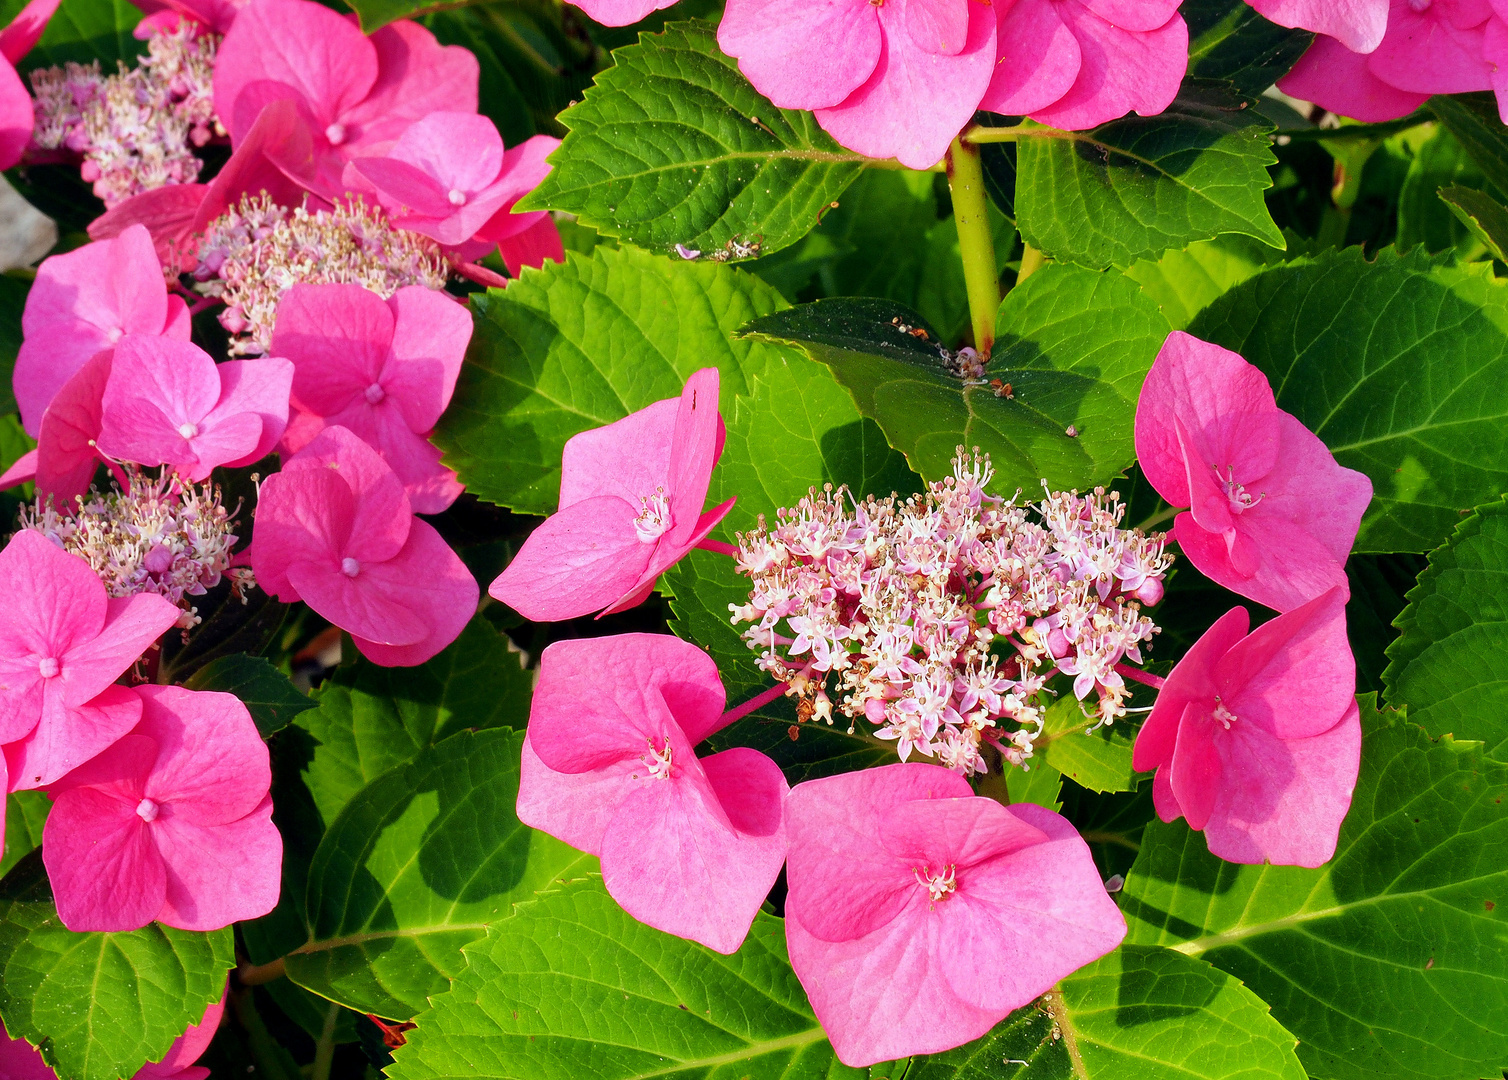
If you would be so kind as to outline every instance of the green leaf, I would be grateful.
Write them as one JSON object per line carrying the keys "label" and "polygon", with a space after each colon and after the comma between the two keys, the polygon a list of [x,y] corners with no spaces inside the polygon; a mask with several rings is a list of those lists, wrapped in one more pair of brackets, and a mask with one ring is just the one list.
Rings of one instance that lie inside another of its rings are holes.
{"label": "green leaf", "polygon": [[[839,298],[798,307],[752,322],[744,332],[799,342],[849,389],[861,413],[876,420],[892,445],[904,452],[911,467],[931,481],[950,475],[956,446],[977,447],[990,454],[997,472],[996,490],[1037,492],[1043,478],[1056,489],[1085,488],[1110,480],[1133,462],[1133,407],[1142,381],[1168,331],[1167,324],[1150,299],[1118,272],[1100,273],[1072,266],[1049,266],[1009,293],[1000,307],[994,353],[983,380],[966,383],[948,371],[933,334],[920,338],[899,328],[920,323],[916,315],[887,301]],[[1011,384],[1012,397],[1001,396],[989,379]]]}
{"label": "green leaf", "polygon": [[[142,17],[142,11],[125,0],[62,0],[35,48],[17,65],[23,76],[36,68],[60,65],[68,61],[85,64],[98,59],[105,74],[114,74],[117,60],[125,60],[129,65],[146,51],[146,42],[135,39],[132,33]],[[8,25],[26,4],[27,0],[5,0],[0,5],[0,25]]]}
{"label": "green leaf", "polygon": [[1269,1014],[1266,1004],[1237,980],[1203,962],[1165,949],[1126,945],[1074,973],[1036,1003],[1020,1008],[984,1037],[952,1051],[914,1060],[905,1080],[1150,1080],[1247,1080],[1254,1077],[1306,1080],[1294,1050],[1295,1039]]}
{"label": "green leaf", "polygon": [[1226,864],[1208,853],[1204,839],[1181,822],[1150,824],[1120,900],[1132,943],[1167,945],[1230,972],[1270,1004],[1274,1016],[1299,1038],[1299,1057],[1312,1075],[1339,1080],[1407,1079],[1464,1080],[1498,1074],[1508,1062],[1508,968],[1503,961],[1508,894],[1508,767],[1485,759],[1480,744],[1431,739],[1415,725],[1377,713],[1371,698],[1362,698],[1363,732],[1360,775],[1333,861],[1320,869]]}
{"label": "green leaf", "polygon": [[1208,80],[1188,79],[1170,109],[1155,117],[1128,116],[1084,133],[1026,133],[1018,140],[1017,224],[1025,241],[1055,259],[1097,267],[1122,266],[1225,233],[1240,233],[1282,250],[1286,243],[1266,207],[1262,193],[1272,184],[1266,168],[1276,162],[1266,138],[1274,126],[1250,108],[1252,101]]}
{"label": "green leaf", "polygon": [[1130,791],[1136,788],[1136,776],[1131,764],[1134,735],[1127,721],[1089,731],[1098,721],[1085,716],[1079,702],[1070,694],[1065,694],[1046,710],[1043,736],[1037,740],[1035,758],[1089,790],[1102,793]]}
{"label": "green leaf", "polygon": [[[1156,260],[1142,259],[1127,268],[1125,274],[1140,285],[1143,291],[1156,302],[1174,330],[1186,329],[1197,314],[1225,292],[1268,267],[1284,262],[1284,254],[1248,237],[1230,234],[1212,240],[1193,243],[1183,250],[1169,250]],[[1245,7],[1245,0],[1238,0]]]}
{"label": "green leaf", "polygon": [[456,641],[425,664],[407,668],[382,667],[362,658],[340,668],[316,691],[317,708],[300,716],[296,723],[318,741],[312,760],[305,768],[305,779],[323,821],[329,825],[357,790],[461,729],[524,728],[532,690],[532,675],[522,667],[522,657],[484,617],[473,617]]}
{"label": "green leaf", "polygon": [[679,395],[685,379],[700,367],[715,366],[720,369],[723,412],[728,413],[733,396],[749,393],[748,375],[791,354],[786,348],[730,339],[730,333],[753,318],[785,306],[776,291],[753,275],[721,265],[667,260],[636,249],[596,249],[589,258],[568,254],[566,264],[547,263],[543,270],[528,271],[505,291],[472,295],[476,327],[454,398],[434,436],[470,492],[490,502],[538,515],[554,511],[558,500],[561,452],[567,439],[575,433],[612,422],[655,401]]}
{"label": "green leaf", "polygon": [[206,933],[178,930],[155,923],[128,933],[72,933],[60,925],[40,856],[37,852],[13,869],[0,888],[0,1016],[10,1037],[30,1040],[63,1080],[112,1080],[131,1076],[146,1060],[160,1060],[183,1029],[201,1019],[206,1008],[220,997],[235,956],[231,928]]}
{"label": "green leaf", "polygon": [[[1033,759],[1028,769],[1012,768],[1004,773],[1006,792],[1010,803],[1029,802],[1043,806],[1056,812],[1061,809],[1062,774],[1042,760]],[[985,789],[987,781],[982,777],[979,782],[979,794],[989,794]]]}
{"label": "green leaf", "polygon": [[820,128],[811,112],[778,109],[749,85],[734,60],[718,51],[713,25],[697,21],[669,24],[661,35],[642,35],[638,44],[614,51],[614,65],[602,74],[580,103],[559,116],[570,133],[552,157],[553,171],[519,207],[569,211],[600,231],[664,254],[674,254],[677,244],[724,258],[740,258],[731,246],[736,239],[765,255],[794,243],[817,225],[819,216],[859,176],[866,158],[842,148]]}
{"label": "green leaf", "polygon": [[11,413],[17,410],[12,384],[15,362],[22,342],[21,317],[31,285],[31,281],[0,273],[0,413]]}
{"label": "green leaf", "polygon": [[1449,209],[1486,249],[1491,258],[1508,263],[1508,208],[1484,193],[1457,185],[1452,185],[1439,190],[1439,197]]}
{"label": "green leaf", "polygon": [[23,857],[41,845],[42,829],[52,802],[40,791],[30,790],[8,793],[5,797],[3,852],[0,856],[0,877],[4,876]]}
{"label": "green leaf", "polygon": [[1290,70],[1311,44],[1314,35],[1308,32],[1280,27],[1266,20],[1242,0],[1184,0],[1179,12],[1188,24],[1190,40],[1188,75],[1200,78],[1229,81],[1243,94],[1259,95]]}
{"label": "green leaf", "polygon": [[1508,502],[1499,500],[1481,506],[1460,524],[1448,542],[1430,555],[1428,565],[1407,597],[1408,605],[1396,621],[1401,633],[1387,652],[1390,662],[1383,675],[1389,704],[1408,707],[1408,717],[1432,734],[1484,741],[1489,756],[1508,762],[1508,743]]}
{"label": "green leaf", "polygon": [[311,863],[307,905],[311,941],[286,957],[287,974],[300,985],[356,1010],[404,1021],[423,1009],[429,996],[443,991],[465,963],[460,948],[482,936],[488,925],[508,917],[514,904],[559,877],[595,867],[595,859],[519,822],[515,812],[523,732],[492,730],[455,735],[367,785],[348,802],[326,833]]}
{"label": "green leaf", "polygon": [[1358,692],[1381,692],[1384,686],[1382,677],[1388,662],[1385,651],[1398,636],[1394,621],[1405,608],[1405,595],[1414,585],[1425,564],[1425,558],[1415,554],[1390,554],[1376,555],[1354,554],[1347,560],[1346,569],[1351,596],[1346,605],[1347,636],[1356,662]]}
{"label": "green leaf", "polygon": [[1500,119],[1496,99],[1492,93],[1483,92],[1432,97],[1426,106],[1462,145],[1491,184],[1500,191],[1508,191],[1508,136]]}
{"label": "green leaf", "polygon": [[[510,147],[518,145],[537,133],[528,102],[508,62],[510,39],[505,33],[499,33],[496,17],[489,9],[469,10],[464,6],[440,11],[425,20],[425,24],[442,44],[463,46],[476,56],[479,66],[479,110],[496,124],[505,144]],[[379,8],[395,9],[406,5],[390,0],[355,0],[354,5],[361,17],[364,30],[369,33],[378,26]]]}
{"label": "green leaf", "polygon": [[1194,319],[1189,333],[1237,351],[1269,376],[1280,407],[1292,413],[1329,446],[1340,464],[1369,475],[1375,492],[1355,545],[1355,551],[1427,551],[1445,538],[1466,510],[1508,488],[1508,290],[1485,266],[1453,269],[1417,251],[1400,256],[1386,249],[1370,262],[1354,247],[1275,267],[1228,291]]}
{"label": "green leaf", "polygon": [[316,704],[294,686],[286,675],[263,657],[237,653],[218,658],[198,670],[185,684],[191,689],[205,691],[219,691],[234,694],[247,707],[264,739],[291,722],[299,713],[315,708]]}
{"label": "green leaf", "polygon": [[838,1064],[787,959],[782,920],[759,913],[741,950],[729,957],[638,923],[617,906],[596,876],[564,886],[516,909],[518,913],[466,949],[467,964],[448,993],[436,996],[388,1071],[389,1080],[576,1077],[619,1080],[659,1077],[726,1077],[741,1080],[865,1076]]}
{"label": "green leaf", "polygon": [[1458,183],[1481,188],[1485,178],[1449,130],[1437,128],[1420,145],[1411,160],[1398,196],[1398,221],[1396,245],[1402,251],[1419,244],[1432,253],[1451,251],[1464,261],[1481,252],[1481,245],[1476,236],[1440,198],[1441,187]]}

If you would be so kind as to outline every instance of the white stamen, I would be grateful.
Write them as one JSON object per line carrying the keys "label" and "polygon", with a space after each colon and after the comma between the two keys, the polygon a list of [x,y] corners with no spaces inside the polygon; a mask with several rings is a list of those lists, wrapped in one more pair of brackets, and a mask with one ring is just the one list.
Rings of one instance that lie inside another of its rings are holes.
{"label": "white stamen", "polygon": [[367,387],[364,392],[365,400],[370,404],[374,405],[378,404],[385,399],[385,389],[378,383],[374,382]]}
{"label": "white stamen", "polygon": [[448,193],[447,197],[449,202],[453,205],[458,207],[465,205],[467,198],[466,194],[458,189],[451,189]]}
{"label": "white stamen", "polygon": [[145,822],[149,823],[153,821],[158,817],[159,811],[159,804],[149,798],[143,798],[136,808],[136,814]]}
{"label": "white stamen", "polygon": [[1216,707],[1211,718],[1220,722],[1225,730],[1229,730],[1233,721],[1237,721],[1238,717],[1227,709],[1217,697],[1216,702]]}
{"label": "white stamen", "polygon": [[192,439],[196,437],[198,433],[198,429],[196,425],[191,423],[184,423],[178,427],[177,432],[185,439]]}
{"label": "white stamen", "polygon": [[914,874],[918,883],[928,890],[930,900],[934,903],[945,899],[955,891],[956,887],[955,867],[950,864],[942,874],[933,873],[930,869],[914,868]]}
{"label": "white stamen", "polygon": [[672,754],[670,742],[667,737],[663,750],[656,750],[652,741],[647,740],[649,747],[649,752],[641,759],[649,770],[650,779],[670,779],[672,774]]}
{"label": "white stamen", "polygon": [[48,656],[40,660],[39,665],[39,671],[42,678],[49,679],[56,677],[59,673],[60,669],[59,661],[56,658]]}
{"label": "white stamen", "polygon": [[653,494],[641,497],[642,512],[634,521],[637,535],[641,542],[649,543],[653,542],[670,529],[673,523],[668,499],[663,488],[657,488]]}
{"label": "white stamen", "polygon": [[1216,474],[1225,490],[1232,512],[1238,515],[1258,505],[1265,498],[1266,492],[1260,493],[1254,496],[1247,491],[1245,487],[1234,479],[1234,468],[1227,465],[1224,477],[1220,477],[1220,470],[1216,468]]}
{"label": "white stamen", "polygon": [[348,577],[355,578],[360,572],[361,566],[358,560],[350,557],[344,557],[341,563],[341,569]]}

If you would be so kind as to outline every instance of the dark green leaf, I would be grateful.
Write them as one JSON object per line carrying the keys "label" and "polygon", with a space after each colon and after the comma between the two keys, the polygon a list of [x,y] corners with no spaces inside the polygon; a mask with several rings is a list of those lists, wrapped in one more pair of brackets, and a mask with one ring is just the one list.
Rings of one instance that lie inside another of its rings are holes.
{"label": "dark green leaf", "polygon": [[1065,694],[1046,710],[1043,736],[1036,741],[1036,758],[1088,790],[1099,792],[1118,792],[1134,790],[1137,781],[1131,763],[1134,734],[1127,720],[1091,731],[1098,720],[1087,716],[1072,694]]}
{"label": "dark green leaf", "polygon": [[1104,879],[1127,874],[1139,851],[1144,828],[1155,816],[1150,781],[1143,781],[1135,791],[1097,794],[1072,784],[1064,785],[1062,792],[1063,814],[1073,823],[1089,846]]}
{"label": "dark green leaf", "polygon": [[703,252],[703,257],[739,257],[732,243],[754,244],[754,254],[774,252],[795,242],[817,225],[819,216],[862,171],[864,157],[843,149],[819,128],[811,112],[777,109],[751,87],[733,60],[717,50],[714,27],[700,21],[669,24],[661,35],[642,35],[639,44],[614,51],[615,64],[601,75],[582,101],[559,117],[570,132],[552,158],[552,174],[519,204],[522,208],[567,210],[607,234],[668,255],[679,245]]}
{"label": "dark green leaf", "polygon": [[13,392],[13,371],[19,349],[22,342],[21,317],[29,293],[31,282],[23,278],[0,273],[0,413],[15,412],[17,408]]}
{"label": "dark green leaf", "polygon": [[240,654],[259,654],[273,641],[289,612],[289,607],[274,600],[261,589],[248,589],[243,598],[236,595],[227,580],[197,601],[196,606],[203,621],[191,632],[187,644],[183,643],[180,635],[168,635],[163,642],[161,667],[165,675],[175,682],[184,682],[201,668],[217,659]]}
{"label": "dark green leaf", "polygon": [[9,793],[5,797],[3,852],[0,856],[0,877],[4,876],[23,857],[41,845],[42,829],[52,802],[40,791],[29,790]]}
{"label": "dark green leaf", "polygon": [[1432,97],[1427,106],[1473,158],[1489,182],[1500,191],[1508,191],[1508,133],[1499,117],[1497,101],[1491,92]]}
{"label": "dark green leaf", "polygon": [[246,705],[264,739],[283,727],[301,712],[315,707],[316,703],[294,687],[289,678],[262,657],[238,653],[220,657],[201,668],[185,683],[190,689],[227,692],[235,695]]}
{"label": "dark green leaf", "polygon": [[219,999],[234,960],[232,931],[228,928],[208,933],[177,930],[156,923],[129,933],[72,933],[60,925],[38,851],[14,868],[0,887],[0,1016],[9,1035],[36,1044],[62,1080],[112,1080],[131,1076],[146,1060],[160,1060],[183,1029],[201,1019],[207,1006]]}
{"label": "dark green leaf", "polygon": [[1036,492],[1044,478],[1056,489],[1085,488],[1111,479],[1131,463],[1134,404],[1142,381],[1168,330],[1155,305],[1122,275],[1052,265],[1009,292],[999,311],[996,348],[983,380],[966,382],[948,371],[933,334],[920,338],[900,328],[921,323],[912,312],[886,301],[840,298],[804,306],[751,322],[745,332],[799,342],[849,389],[861,413],[876,420],[890,441],[926,479],[949,476],[957,446],[978,447],[991,455],[997,472],[996,489]]}
{"label": "dark green leaf", "polygon": [[1294,414],[1329,446],[1341,464],[1369,475],[1375,494],[1355,545],[1356,551],[1427,551],[1442,541],[1460,520],[1460,512],[1508,489],[1508,291],[1492,279],[1487,266],[1450,268],[1418,251],[1400,256],[1385,250],[1370,262],[1355,248],[1273,268],[1226,292],[1194,320],[1190,333],[1237,351],[1269,376],[1280,407]]}
{"label": "dark green leaf", "polygon": [[1447,543],[1432,553],[1396,624],[1402,633],[1387,651],[1390,662],[1383,676],[1390,705],[1407,707],[1409,718],[1432,734],[1484,741],[1489,755],[1503,761],[1508,753],[1508,504],[1501,500],[1486,504],[1462,522]]}
{"label": "dark green leaf", "polygon": [[1398,635],[1393,622],[1404,609],[1406,593],[1412,588],[1425,563],[1424,557],[1413,554],[1390,554],[1376,555],[1354,554],[1347,560],[1346,569],[1351,595],[1345,608],[1348,638],[1356,661],[1358,692],[1381,692],[1383,688],[1382,676],[1388,661],[1384,652]]}
{"label": "dark green leaf", "polygon": [[1182,250],[1169,250],[1156,260],[1140,259],[1125,271],[1126,276],[1137,282],[1148,296],[1155,300],[1172,328],[1180,330],[1187,328],[1197,314],[1225,292],[1266,268],[1284,262],[1284,253],[1248,237],[1230,234],[1209,241],[1197,242]]}
{"label": "dark green leaf", "polygon": [[507,918],[513,906],[558,878],[596,867],[594,859],[518,822],[515,810],[523,733],[505,730],[457,734],[374,781],[353,796],[326,832],[311,864],[307,907],[311,941],[286,957],[287,972],[298,984],[357,1010],[406,1020],[424,1008],[429,996],[442,992],[465,964],[460,948],[482,936],[488,925]]}
{"label": "dark green leaf", "polygon": [[[142,16],[142,11],[125,0],[62,0],[37,45],[18,65],[23,75],[39,67],[61,65],[67,61],[85,64],[98,59],[105,74],[115,74],[117,60],[126,60],[128,64],[146,51],[146,42],[135,39],[132,33]],[[0,5],[0,25],[7,25],[25,5],[26,0],[5,0]]]}
{"label": "dark green leaf", "polygon": [[1483,192],[1456,185],[1440,189],[1439,197],[1464,226],[1482,243],[1491,257],[1508,263],[1508,208]]}
{"label": "dark green leaf", "polygon": [[1314,35],[1306,31],[1284,28],[1267,21],[1243,0],[1184,0],[1179,11],[1188,24],[1190,40],[1188,74],[1194,77],[1229,81],[1243,94],[1259,95],[1290,70],[1311,44]]}
{"label": "dark green leaf", "polygon": [[1333,861],[1320,869],[1223,864],[1183,822],[1149,825],[1121,898],[1131,943],[1167,945],[1230,972],[1269,1003],[1276,1018],[1299,1037],[1299,1057],[1312,1075],[1338,1080],[1466,1080],[1498,1074],[1508,1062],[1508,967],[1502,962],[1508,895],[1508,767],[1485,759],[1480,744],[1430,739],[1417,725],[1376,713],[1372,699],[1363,697],[1362,770]]}
{"label": "dark green leaf", "polygon": [[1251,108],[1252,102],[1217,83],[1190,78],[1172,107],[1157,117],[1128,116],[1085,133],[1026,133],[1018,140],[1017,224],[1025,241],[1052,258],[1097,267],[1124,265],[1227,232],[1250,236],[1274,248],[1284,248],[1284,238],[1267,211],[1262,192],[1272,185],[1266,168],[1276,162],[1266,138],[1274,127]]}
{"label": "dark green leaf", "polygon": [[1398,224],[1396,245],[1401,251],[1420,244],[1431,253],[1451,251],[1464,260],[1481,251],[1480,243],[1475,235],[1440,197],[1440,188],[1457,183],[1479,188],[1485,183],[1481,172],[1449,130],[1436,128],[1419,146],[1411,160],[1398,197]]}

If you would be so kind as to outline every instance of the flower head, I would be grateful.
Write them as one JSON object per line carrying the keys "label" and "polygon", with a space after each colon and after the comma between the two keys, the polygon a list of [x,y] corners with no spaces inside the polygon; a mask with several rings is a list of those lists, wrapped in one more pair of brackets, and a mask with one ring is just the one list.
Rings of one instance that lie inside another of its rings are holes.
{"label": "flower head", "polygon": [[1232,608],[1206,632],[1172,671],[1135,743],[1133,765],[1139,771],[1155,769],[1153,792],[1158,814],[1165,822],[1184,816],[1192,829],[1204,831],[1211,852],[1229,862],[1319,866],[1331,858],[1358,773],[1360,748],[1359,712],[1355,700],[1355,668],[1345,631],[1345,592],[1337,587],[1247,633],[1249,618],[1245,608]]}
{"label": "flower head", "polygon": [[376,452],[346,428],[329,427],[285,463],[283,470],[262,482],[249,558],[261,587],[285,602],[306,601],[316,612],[352,634],[359,649],[372,661],[387,666],[409,666],[425,662],[454,640],[477,609],[478,587],[470,573],[430,524],[414,517],[402,483]]}
{"label": "flower head", "polygon": [[718,369],[708,367],[691,375],[679,399],[662,400],[609,425],[573,436],[564,446],[559,510],[534,531],[502,574],[490,585],[489,593],[534,621],[570,619],[603,609],[606,614],[636,606],[649,594],[657,577],[703,540],[734,504],[732,499],[704,513],[702,509],[723,440],[723,425],[718,409]]}
{"label": "flower head", "polygon": [[0,589],[8,599],[0,609],[0,744],[4,745],[11,791],[45,786],[105,748],[136,724],[141,707],[129,690],[114,684],[160,636],[178,621],[178,609],[162,597],[150,594],[113,599],[88,564],[32,530],[22,530],[0,553]]}
{"label": "flower head", "polygon": [[449,506],[462,491],[453,471],[440,464],[440,453],[427,438],[450,400],[472,331],[472,318],[465,308],[444,293],[420,286],[403,286],[386,300],[357,284],[293,285],[279,303],[270,351],[294,364],[292,397],[294,416],[283,439],[286,450],[297,452],[327,426],[340,426],[352,431],[380,453],[402,481],[415,513],[437,513]]}
{"label": "flower head", "polygon": [[1364,474],[1339,466],[1326,446],[1295,417],[1278,408],[1265,375],[1236,354],[1177,331],[1170,335],[1147,377],[1138,403],[1135,430],[1138,460],[1149,482],[1172,507],[1191,507],[1175,519],[1174,533],[1182,550],[1202,573],[1229,589],[1280,611],[1291,609],[1345,582],[1344,566],[1373,490]]}
{"label": "flower head", "polygon": [[1026,115],[1042,123],[1069,130],[1088,129],[1134,111],[1147,117],[1164,111],[1177,95],[1188,61],[1188,31],[1175,0],[1012,0],[994,5],[999,19],[998,59],[980,107],[1009,115]]}
{"label": "flower head", "polygon": [[600,857],[606,889],[633,917],[660,930],[694,940],[725,954],[737,951],[786,856],[782,808],[788,788],[779,768],[764,754],[742,747],[698,759],[693,747],[723,726],[724,690],[714,662],[704,651],[668,635],[633,634],[553,643],[543,651],[524,750],[517,812],[522,821]]}
{"label": "flower head", "polygon": [[1115,948],[1125,935],[1125,922],[1104,889],[1087,846],[1066,819],[1028,802],[1007,807],[974,794],[963,778],[933,765],[895,764],[798,784],[787,801],[789,850],[786,928],[791,961],[840,1060],[853,1067],[951,1048],[984,1034],[1008,1013],[1038,997],[1064,976]]}
{"label": "flower head", "polygon": [[268,913],[276,904],[280,889],[282,840],[271,819],[269,754],[246,707],[232,694],[149,685],[125,691],[139,700],[140,723],[98,755],[48,787],[55,802],[43,830],[43,857],[62,923],[73,931],[129,931],[155,921],[188,930],[211,930]]}

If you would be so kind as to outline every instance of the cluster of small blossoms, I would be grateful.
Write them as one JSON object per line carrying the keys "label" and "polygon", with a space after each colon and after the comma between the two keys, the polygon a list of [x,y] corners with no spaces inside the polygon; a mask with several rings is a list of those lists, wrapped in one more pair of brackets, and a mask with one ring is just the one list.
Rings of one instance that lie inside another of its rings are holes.
{"label": "cluster of small blossoms", "polygon": [[1161,536],[1119,527],[1125,509],[1115,493],[1053,493],[1039,504],[1023,505],[985,493],[993,472],[987,458],[958,451],[953,475],[916,497],[854,500],[846,488],[813,490],[800,503],[739,537],[738,569],[752,580],[749,604],[730,607],[761,667],[789,685],[801,719],[831,722],[833,710],[875,726],[875,736],[895,741],[902,761],[915,751],[968,776],[988,769],[982,748],[988,742],[1013,766],[1028,758],[1043,725],[1042,693],[1049,677],[1071,675],[1078,700],[1097,694],[1092,718],[1107,724],[1125,713],[1126,686],[1115,668],[1124,659],[1141,662],[1141,648],[1159,629],[1141,613],[1141,602],[1156,603],[1170,559]]}
{"label": "cluster of small blossoms", "polygon": [[226,133],[215,114],[213,103],[213,64],[219,36],[196,33],[192,21],[183,19],[175,29],[156,32],[148,42],[149,53],[131,70],[122,62],[116,75],[103,76],[97,61],[87,67],[72,63],[32,73],[36,121],[33,140],[41,150],[67,150],[83,155],[82,177],[93,184],[93,191],[108,207],[148,190],[197,181],[202,163],[193,150]]}
{"label": "cluster of small blossoms", "polygon": [[403,286],[420,285],[436,290],[445,288],[449,267],[437,244],[426,236],[392,227],[380,209],[367,207],[359,196],[352,196],[329,211],[282,207],[263,194],[247,197],[208,226],[199,248],[199,265],[194,271],[200,293],[225,301],[218,320],[233,337],[230,351],[235,355],[260,355],[268,349],[279,297],[295,284],[355,283],[387,299]]}
{"label": "cluster of small blossoms", "polygon": [[149,592],[161,595],[183,610],[177,625],[187,630],[201,621],[186,597],[201,595],[229,575],[238,594],[256,586],[251,570],[231,567],[232,550],[238,538],[233,532],[235,513],[222,506],[219,489],[186,481],[167,468],[155,479],[133,465],[127,467],[127,489],[79,497],[72,516],[59,513],[50,500],[22,509],[19,527],[39,532],[66,551],[84,558],[103,582],[109,597],[123,597]]}

